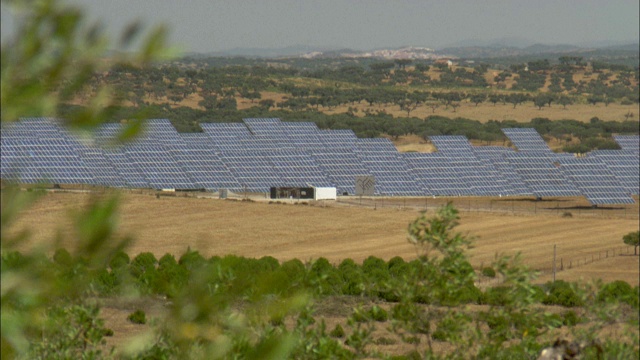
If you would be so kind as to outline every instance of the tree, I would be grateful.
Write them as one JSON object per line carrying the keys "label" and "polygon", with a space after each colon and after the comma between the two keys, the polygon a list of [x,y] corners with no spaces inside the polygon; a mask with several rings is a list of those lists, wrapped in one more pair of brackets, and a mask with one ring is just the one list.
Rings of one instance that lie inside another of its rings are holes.
{"label": "tree", "polygon": [[517,105],[521,104],[522,103],[528,99],[528,96],[524,94],[520,93],[515,93],[508,95],[506,98],[507,102],[513,104],[513,108],[515,109]]}
{"label": "tree", "polygon": [[482,93],[479,93],[471,95],[470,100],[475,104],[476,108],[480,102],[481,103],[485,101],[486,99],[486,94]]}
{"label": "tree", "polygon": [[[118,44],[110,44],[99,24],[87,24],[81,9],[49,0],[23,2],[3,1],[2,4],[13,10],[21,10],[10,38],[3,39],[1,51],[0,120],[5,124],[26,115],[56,117],[61,104],[68,102],[84,89],[94,74],[105,72],[105,63],[102,59],[110,46],[126,51],[140,36],[140,26],[133,24],[124,31]],[[3,188],[2,201],[1,245],[2,249],[1,315],[2,321],[1,358],[35,358],[38,350],[44,359],[56,354],[62,358],[101,358],[101,352],[95,348],[104,334],[101,323],[97,319],[97,311],[82,301],[89,286],[83,279],[68,280],[57,277],[59,273],[48,268],[44,269],[35,260],[45,258],[47,249],[32,249],[22,255],[23,263],[22,267],[6,268],[5,256],[15,251],[24,238],[6,232],[19,213],[37,200],[39,196]],[[114,236],[114,212],[118,198],[109,197],[102,201],[94,201],[75,218],[78,238],[72,240],[77,246],[74,253],[83,258],[82,267],[91,270],[103,264],[126,242]],[[89,105],[65,116],[65,125],[80,131],[90,132],[99,124],[113,118],[113,108],[121,104],[113,89],[99,88],[97,97],[89,101]],[[133,56],[123,56],[110,63],[130,63],[142,68],[159,59],[165,50],[164,44],[165,32],[163,28],[156,28],[149,33],[147,38],[140,41],[140,50]],[[130,121],[118,137],[121,141],[136,135],[142,125],[138,121]],[[142,116],[136,112],[132,112],[132,120]],[[53,348],[60,343],[67,348]],[[12,278],[19,281],[4,281]],[[32,279],[23,282],[17,279]]]}
{"label": "tree", "polygon": [[275,101],[272,99],[263,99],[265,100],[260,100],[259,105],[264,108],[268,110],[275,105]]}
{"label": "tree", "polygon": [[632,232],[627,234],[623,236],[623,242],[628,245],[633,246],[634,246],[634,255],[637,255],[637,250],[640,245],[640,231],[635,231],[637,232]]}
{"label": "tree", "polygon": [[415,70],[419,72],[428,72],[430,68],[430,66],[425,64],[419,63],[415,65]]}
{"label": "tree", "polygon": [[401,69],[405,69],[407,65],[409,65],[414,61],[411,59],[397,59],[393,61],[395,62],[395,64]]}
{"label": "tree", "polygon": [[533,101],[535,106],[540,110],[547,104],[547,100],[544,94],[539,94],[541,95],[536,96]]}
{"label": "tree", "polygon": [[498,94],[492,94],[490,95],[489,96],[489,101],[495,106],[497,103],[498,102],[502,101],[502,96]]}
{"label": "tree", "polygon": [[373,71],[388,73],[395,66],[393,62],[376,62],[378,63],[373,63],[369,65],[370,69]]}
{"label": "tree", "polygon": [[587,101],[590,105],[591,104],[595,106],[598,103],[603,101],[603,98],[600,96],[594,95],[587,97]]}
{"label": "tree", "polygon": [[198,105],[205,108],[207,110],[211,110],[216,108],[217,106],[217,96],[211,96],[205,95],[203,99],[204,100],[199,101]]}
{"label": "tree", "polygon": [[557,99],[558,104],[562,105],[565,110],[567,105],[571,105],[573,103],[572,99],[569,96],[563,95]]}

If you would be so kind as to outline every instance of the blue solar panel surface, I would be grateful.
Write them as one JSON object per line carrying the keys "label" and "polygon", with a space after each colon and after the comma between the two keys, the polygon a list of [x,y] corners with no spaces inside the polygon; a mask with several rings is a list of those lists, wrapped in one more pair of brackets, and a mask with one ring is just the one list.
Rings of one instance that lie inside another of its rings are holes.
{"label": "blue solar panel surface", "polygon": [[0,175],[6,180],[28,183],[43,182],[100,185],[118,187],[194,189],[217,190],[224,189],[266,192],[273,186],[335,186],[340,194],[355,194],[355,177],[360,176],[375,176],[377,195],[400,196],[492,196],[501,195],[570,196],[583,195],[594,204],[622,204],[634,201],[628,194],[638,194],[639,174],[638,136],[614,136],[623,150],[601,150],[592,152],[582,159],[575,158],[573,154],[553,154],[535,129],[502,129],[518,150],[502,147],[473,147],[464,136],[434,136],[430,138],[437,149],[436,153],[399,153],[389,139],[358,139],[352,130],[321,130],[312,122],[283,122],[275,118],[245,118],[243,123],[201,123],[202,133],[179,134],[168,119],[147,120],[140,136],[130,143],[115,147],[102,147],[113,142],[124,126],[118,123],[102,124],[90,138],[80,138],[68,132],[59,119],[33,118],[2,126]]}

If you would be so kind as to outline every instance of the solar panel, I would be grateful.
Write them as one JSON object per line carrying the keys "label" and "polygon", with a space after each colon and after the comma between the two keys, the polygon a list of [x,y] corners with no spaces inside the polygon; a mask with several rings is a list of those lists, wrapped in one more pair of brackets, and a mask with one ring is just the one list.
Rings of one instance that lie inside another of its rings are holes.
{"label": "solar panel", "polygon": [[597,159],[603,162],[621,184],[624,189],[629,193],[637,195],[639,194],[640,186],[640,158],[638,154],[632,151],[626,150],[596,150],[587,154],[587,157]]}
{"label": "solar panel", "polygon": [[519,151],[532,151],[552,153],[552,152],[542,137],[538,134],[536,130],[532,128],[506,128],[501,130],[510,140]]}
{"label": "solar panel", "polygon": [[503,196],[515,194],[516,192],[495,167],[492,162],[483,162],[478,158],[474,149],[465,136],[457,136],[430,136],[429,138],[436,147],[438,151],[437,153],[447,158],[450,166],[456,168],[456,176],[460,177],[466,182],[468,189],[464,191],[469,195],[494,196]]}
{"label": "solar panel", "polygon": [[457,168],[453,167],[449,159],[441,154],[433,153],[403,153],[402,155],[407,163],[412,173],[421,185],[424,192],[429,195],[446,196],[455,196],[472,195],[469,187]]}
{"label": "solar panel", "polygon": [[243,190],[253,192],[269,192],[270,187],[277,186],[284,183],[278,172],[264,155],[258,152],[246,151],[235,151],[233,152],[222,152],[220,155],[223,162],[227,168],[231,171]]}
{"label": "solar panel", "polygon": [[640,136],[636,135],[614,135],[613,137],[615,141],[619,144],[622,150],[626,150],[631,151],[636,153],[640,152]]}
{"label": "solar panel", "polygon": [[632,204],[634,201],[603,162],[594,158],[585,158],[579,159],[562,159],[560,168],[565,175],[572,181],[589,202],[595,205],[608,204]]}
{"label": "solar panel", "polygon": [[197,187],[188,176],[185,171],[173,157],[166,147],[161,145],[152,145],[134,144],[124,147],[125,156],[140,169],[141,174],[146,178],[151,188],[158,189],[196,189]]}
{"label": "solar panel", "polygon": [[563,174],[555,164],[552,156],[544,156],[544,154],[530,154],[526,153],[516,153],[506,156],[508,162],[520,176],[523,180],[527,188],[529,188],[535,196],[540,197],[569,196],[581,196],[580,192],[571,181],[567,180]]}
{"label": "solar panel", "polygon": [[311,151],[311,155],[322,171],[326,174],[331,183],[337,188],[337,193],[344,194],[355,195],[355,180],[357,176],[371,176],[371,174],[358,155],[353,152],[353,150],[344,148],[316,148]]}
{"label": "solar panel", "polygon": [[265,156],[270,162],[282,180],[280,186],[297,187],[313,186],[318,187],[331,187],[333,185],[326,175],[314,160],[310,153],[302,150],[289,150],[285,151],[265,152]]}
{"label": "solar panel", "polygon": [[222,189],[226,189],[237,191],[242,188],[232,173],[225,165],[213,145],[211,139],[205,134],[200,133],[196,134],[180,134],[182,140],[182,144],[175,144],[169,147],[169,149],[176,160],[185,171],[189,177],[196,184],[198,188],[215,191]]}
{"label": "solar panel", "polygon": [[403,157],[398,153],[396,148],[390,140],[383,138],[375,139],[357,139],[356,143],[358,154],[363,163],[375,178],[376,185],[375,192],[381,195],[398,196],[423,196],[428,194],[413,175]]}
{"label": "solar panel", "polygon": [[431,154],[417,153],[400,154],[389,139],[358,139],[352,130],[319,130],[313,122],[282,122],[278,119],[255,118],[244,119],[244,123],[201,123],[204,132],[196,134],[179,134],[168,119],[152,119],[147,122],[140,136],[124,146],[109,148],[96,147],[91,144],[107,144],[123,130],[120,123],[102,124],[88,142],[67,131],[60,119],[34,118],[2,125],[0,141],[1,151],[0,175],[4,180],[28,183],[47,182],[77,184],[91,184],[118,187],[194,189],[268,192],[272,186],[335,186],[340,194],[355,194],[355,180],[357,176],[375,176],[377,195],[420,196],[424,195],[473,196],[501,195],[572,196],[583,194],[594,204],[629,203],[628,194],[639,194],[640,170],[636,136],[616,136],[624,150],[600,150],[589,153],[586,159],[578,159],[572,154],[553,154],[534,129],[503,129],[520,151],[500,147],[473,147],[464,136],[434,136],[431,140],[439,151]]}

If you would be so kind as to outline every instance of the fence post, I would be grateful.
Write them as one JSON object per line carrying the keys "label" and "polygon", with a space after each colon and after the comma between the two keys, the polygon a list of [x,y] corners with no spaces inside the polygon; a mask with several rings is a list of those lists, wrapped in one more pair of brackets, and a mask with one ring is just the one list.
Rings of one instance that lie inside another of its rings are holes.
{"label": "fence post", "polygon": [[555,283],[556,277],[556,246],[554,243],[553,252],[553,283]]}

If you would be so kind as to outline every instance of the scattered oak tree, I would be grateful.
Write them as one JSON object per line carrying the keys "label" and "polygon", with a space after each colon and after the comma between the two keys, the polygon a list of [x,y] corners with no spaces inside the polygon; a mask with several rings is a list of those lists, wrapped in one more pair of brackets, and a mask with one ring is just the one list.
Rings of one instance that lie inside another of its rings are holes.
{"label": "scattered oak tree", "polygon": [[623,236],[623,240],[625,244],[632,246],[634,246],[634,255],[637,255],[637,250],[640,245],[640,231],[635,231],[637,232],[632,232],[627,234]]}

